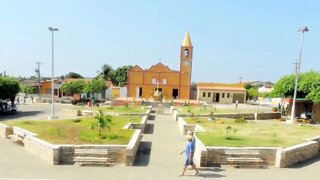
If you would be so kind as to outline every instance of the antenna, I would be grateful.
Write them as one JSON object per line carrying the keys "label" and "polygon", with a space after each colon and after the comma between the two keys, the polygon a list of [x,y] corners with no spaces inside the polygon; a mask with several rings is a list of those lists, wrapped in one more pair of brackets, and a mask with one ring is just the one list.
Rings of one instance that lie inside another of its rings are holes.
{"label": "antenna", "polygon": [[239,82],[241,85],[243,77],[240,76],[239,78]]}

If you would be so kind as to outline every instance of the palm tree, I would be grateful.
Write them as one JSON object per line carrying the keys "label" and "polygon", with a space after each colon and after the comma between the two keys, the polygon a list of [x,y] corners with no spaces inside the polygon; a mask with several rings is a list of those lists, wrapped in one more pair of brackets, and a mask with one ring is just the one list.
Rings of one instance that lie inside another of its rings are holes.
{"label": "palm tree", "polygon": [[91,125],[91,129],[93,129],[97,127],[99,127],[99,138],[101,138],[101,130],[107,128],[110,132],[111,121],[112,123],[112,117],[108,115],[104,115],[102,110],[99,109],[99,113],[95,116],[96,122]]}
{"label": "palm tree", "polygon": [[106,64],[104,64],[101,68],[101,72],[100,70],[99,75],[103,77],[103,79],[108,80],[106,81],[111,81],[111,74],[114,70],[113,69],[110,65]]}

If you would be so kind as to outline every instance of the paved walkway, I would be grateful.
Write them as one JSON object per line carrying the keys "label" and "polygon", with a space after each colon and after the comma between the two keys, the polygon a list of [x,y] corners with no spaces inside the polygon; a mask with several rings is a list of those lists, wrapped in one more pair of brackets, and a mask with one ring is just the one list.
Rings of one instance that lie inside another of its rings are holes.
{"label": "paved walkway", "polygon": [[71,165],[61,165],[55,166],[49,164],[35,155],[30,153],[23,148],[7,140],[0,138],[0,179],[83,179],[90,180],[109,179],[113,180],[138,179],[156,180],[179,179],[212,179],[249,180],[253,179],[264,180],[280,180],[284,179],[297,180],[306,179],[311,180],[315,180],[319,179],[318,175],[318,171],[320,167],[320,163],[318,159],[312,162],[308,162],[294,168],[279,169],[275,167],[271,167],[267,169],[237,169],[227,166],[220,168],[212,169],[202,169],[199,176],[193,176],[194,171],[187,171],[185,177],[178,177],[182,169],[184,159],[183,155],[179,155],[185,145],[185,137],[179,134],[177,123],[173,119],[171,115],[156,115],[151,117],[148,121],[148,126],[142,140],[142,147],[137,158],[136,165],[131,167],[120,166],[114,167],[82,167]]}

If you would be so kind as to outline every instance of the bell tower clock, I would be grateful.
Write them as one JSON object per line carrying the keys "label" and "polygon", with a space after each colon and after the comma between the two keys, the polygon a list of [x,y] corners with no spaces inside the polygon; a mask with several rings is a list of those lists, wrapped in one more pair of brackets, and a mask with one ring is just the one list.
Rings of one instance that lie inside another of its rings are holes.
{"label": "bell tower clock", "polygon": [[193,48],[190,37],[189,32],[187,32],[185,36],[181,46],[180,59],[180,87],[181,99],[188,99],[190,98],[190,90],[191,80],[192,66]]}

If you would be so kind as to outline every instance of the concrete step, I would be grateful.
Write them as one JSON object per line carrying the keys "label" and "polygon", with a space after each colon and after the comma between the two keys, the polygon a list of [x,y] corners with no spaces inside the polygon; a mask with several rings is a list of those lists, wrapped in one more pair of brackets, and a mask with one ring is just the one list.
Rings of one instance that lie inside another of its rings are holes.
{"label": "concrete step", "polygon": [[99,157],[100,158],[94,157],[82,157],[76,156],[74,159],[75,162],[108,162],[109,158],[105,158]]}
{"label": "concrete step", "polygon": [[75,164],[79,165],[80,166],[110,166],[114,165],[113,161],[109,158],[104,158],[98,157],[100,158],[94,157],[75,157],[74,160]]}
{"label": "concrete step", "polygon": [[108,157],[108,153],[107,149],[75,149],[75,156],[82,157]]}

